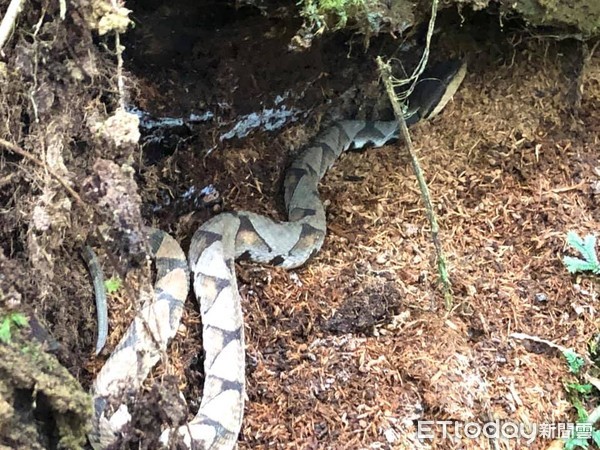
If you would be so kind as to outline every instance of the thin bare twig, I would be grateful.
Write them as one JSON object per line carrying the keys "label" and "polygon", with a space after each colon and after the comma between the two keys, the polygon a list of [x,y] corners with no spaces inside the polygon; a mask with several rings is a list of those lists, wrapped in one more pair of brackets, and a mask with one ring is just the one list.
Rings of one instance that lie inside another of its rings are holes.
{"label": "thin bare twig", "polygon": [[34,155],[21,148],[15,144],[0,138],[0,144],[12,152],[17,154],[27,159],[48,172],[52,177],[56,179],[75,201],[86,210],[88,206],[79,195],[79,194],[72,189],[63,177],[62,177]]}
{"label": "thin bare twig", "polygon": [[[412,92],[420,76],[424,71],[428,61],[431,40],[434,30],[438,7],[438,0],[432,0],[431,15],[427,31],[425,48],[418,64],[411,76],[406,79],[397,79],[392,74],[390,65],[383,62],[381,57],[377,58],[378,68],[394,110],[395,115],[400,127],[400,132],[407,146],[410,155],[414,173],[417,179],[431,229],[431,235],[435,250],[439,277],[442,284],[442,289],[447,309],[451,309],[453,302],[452,292],[445,259],[439,235],[439,226],[433,208],[428,188],[417,156],[414,150],[405,119],[405,105],[401,105],[400,102],[405,102]],[[396,94],[396,88],[402,87],[408,84],[410,86],[399,95]]]}
{"label": "thin bare twig", "polygon": [[[522,333],[513,333],[509,335],[510,338],[520,340],[526,340],[544,344],[550,347],[558,350],[562,353],[572,352],[574,350],[555,343],[546,339],[535,336]],[[593,361],[585,354],[580,356],[585,360],[587,364],[594,365]]]}
{"label": "thin bare twig", "polygon": [[451,308],[453,303],[451,287],[446,266],[446,262],[439,236],[439,228],[429,192],[418,158],[414,150],[412,142],[404,116],[403,110],[396,96],[392,82],[391,68],[388,64],[384,63],[381,57],[377,58],[378,69],[391,102],[397,120],[400,126],[400,133],[406,144],[410,155],[414,173],[417,179],[429,222],[431,227],[431,235],[435,250],[439,276],[447,309]]}

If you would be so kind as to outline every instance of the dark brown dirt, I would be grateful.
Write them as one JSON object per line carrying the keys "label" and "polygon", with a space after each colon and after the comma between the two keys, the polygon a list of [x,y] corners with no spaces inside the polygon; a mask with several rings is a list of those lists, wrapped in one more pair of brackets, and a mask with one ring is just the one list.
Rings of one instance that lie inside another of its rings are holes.
{"label": "dark brown dirt", "polygon": [[[513,331],[541,337],[583,353],[596,330],[597,283],[568,275],[561,261],[568,229],[584,234],[599,230],[600,61],[593,57],[584,71],[580,106],[569,104],[572,75],[577,73],[577,43],[542,41],[521,30],[501,29],[480,14],[459,29],[459,19],[450,13],[439,20],[444,31],[434,43],[437,58],[466,54],[470,70],[461,90],[441,116],[412,130],[435,204],[454,291],[454,310],[444,310],[425,213],[406,153],[401,144],[344,156],[325,179],[320,192],[328,204],[328,236],[323,250],[306,266],[293,272],[241,263],[237,268],[246,315],[248,398],[240,448],[341,448],[493,448],[485,439],[416,441],[416,420],[484,421],[494,419],[533,423],[573,421],[576,417],[562,386],[569,377],[564,360],[548,348],[511,339]],[[215,6],[209,11],[188,3],[131,5],[137,25],[126,38],[126,84],[135,104],[156,116],[186,117],[212,111],[213,121],[175,128],[162,144],[117,146],[94,133],[88,122],[103,122],[115,106],[114,60],[94,52],[96,73],[73,85],[59,79],[64,66],[49,65],[38,77],[41,126],[24,100],[2,137],[17,142],[43,160],[62,155],[52,168],[70,181],[90,204],[106,201],[100,176],[121,173],[122,195],[138,186],[144,220],[173,233],[186,249],[195,227],[219,210],[247,209],[283,219],[280,195],[282,175],[293,155],[332,117],[389,118],[374,69],[373,56],[394,53],[398,42],[388,37],[375,38],[365,53],[360,37],[341,35],[319,39],[305,54],[286,50],[299,24],[289,3],[270,8],[267,17],[250,7]],[[91,284],[77,251],[87,238],[99,246],[94,230],[106,232],[105,254],[113,254],[120,271],[137,272],[122,237],[135,218],[109,214],[122,197],[117,197],[101,211],[102,223],[94,223],[54,179],[9,153],[0,160],[1,247],[0,303],[15,297],[26,310],[35,312],[60,345],[59,359],[86,388],[127,325],[136,306],[126,291],[110,298],[110,336],[107,350],[93,358],[95,323]],[[160,426],[186,414],[176,400],[176,389],[183,389],[192,415],[202,393],[200,317],[190,297],[180,333],[170,347],[170,361],[156,370],[137,403],[131,448],[153,448]],[[89,70],[87,49],[97,48],[87,34],[73,35],[81,20],[76,9],[67,27],[46,23],[44,47],[56,61],[69,60]],[[297,121],[271,133],[260,129],[241,139],[219,141],[243,115],[275,107],[278,94],[288,109],[298,109]],[[12,53],[23,71],[31,70],[31,58],[41,41],[21,39]],[[183,193],[214,184],[222,202],[208,209]],[[551,440],[539,438],[531,446],[510,441],[505,448],[546,448]],[[135,288],[139,280],[132,272],[126,284]],[[135,207],[138,200],[134,191],[125,204]],[[2,92],[3,103],[20,90]],[[409,59],[409,52],[396,52],[398,59]],[[114,271],[107,256],[104,268]]]}

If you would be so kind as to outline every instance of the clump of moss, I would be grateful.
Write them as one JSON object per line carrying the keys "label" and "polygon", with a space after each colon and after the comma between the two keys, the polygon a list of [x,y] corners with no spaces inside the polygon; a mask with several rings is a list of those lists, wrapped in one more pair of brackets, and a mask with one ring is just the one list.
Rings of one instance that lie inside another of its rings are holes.
{"label": "clump of moss", "polygon": [[313,28],[317,30],[330,29],[335,30],[343,28],[347,25],[349,18],[356,21],[364,16],[369,7],[370,0],[303,0],[301,14]]}
{"label": "clump of moss", "polygon": [[568,27],[572,27],[582,34],[582,38],[588,38],[600,35],[600,2],[597,0],[575,0],[571,1],[551,0],[537,1],[539,0],[518,0],[514,2],[509,2],[510,6],[534,25],[552,25],[568,30]]}
{"label": "clump of moss", "polygon": [[53,356],[48,354],[36,343],[15,335],[10,343],[0,344],[0,442],[10,442],[14,448],[42,449],[49,448],[80,449],[85,444],[91,421],[92,411],[91,398],[74,378]]}
{"label": "clump of moss", "polygon": [[309,46],[313,37],[327,31],[333,31],[345,28],[351,28],[365,35],[366,41],[372,36],[382,32],[402,32],[414,24],[413,4],[407,0],[396,0],[390,3],[383,0],[300,0],[301,9],[300,13],[305,22],[299,33],[302,46]]}

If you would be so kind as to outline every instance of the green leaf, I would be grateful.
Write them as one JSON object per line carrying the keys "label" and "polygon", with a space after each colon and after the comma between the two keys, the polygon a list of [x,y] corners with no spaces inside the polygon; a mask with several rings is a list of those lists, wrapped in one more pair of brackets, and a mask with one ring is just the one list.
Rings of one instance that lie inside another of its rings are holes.
{"label": "green leaf", "polygon": [[105,288],[107,293],[112,294],[118,291],[121,287],[121,280],[117,277],[110,277],[112,278],[106,280],[104,284],[105,284]]}
{"label": "green leaf", "polygon": [[568,350],[563,352],[563,354],[567,361],[569,367],[569,371],[574,374],[579,373],[585,363],[584,359],[572,350]]}
{"label": "green leaf", "polygon": [[592,439],[596,446],[600,447],[600,430],[596,430],[592,431]]}
{"label": "green leaf", "polygon": [[572,391],[582,394],[589,394],[592,392],[593,386],[590,384],[568,383],[567,388]]}
{"label": "green leaf", "polygon": [[578,419],[579,422],[586,422],[589,416],[582,403],[580,399],[576,397],[572,397],[571,399],[571,403],[576,410],[577,411]]}
{"label": "green leaf", "polygon": [[593,273],[600,274],[600,263],[596,251],[596,237],[588,233],[583,240],[575,231],[569,231],[567,234],[567,244],[581,254],[584,259],[577,258],[566,256],[562,259],[569,272],[572,273],[587,271],[592,271]]}
{"label": "green leaf", "polygon": [[578,438],[574,437],[569,439],[565,442],[565,450],[574,450],[578,448],[581,448],[586,449],[590,446],[586,439]]}
{"label": "green leaf", "polygon": [[23,327],[28,326],[28,320],[26,316],[24,314],[20,313],[14,313],[9,316],[11,322],[20,327]]}
{"label": "green leaf", "polygon": [[591,271],[596,272],[597,268],[594,264],[577,258],[568,256],[564,256],[563,261],[569,273],[575,273],[587,271]]}
{"label": "green leaf", "polygon": [[8,317],[5,317],[0,323],[0,341],[4,343],[6,343],[10,342],[11,338],[11,323]]}
{"label": "green leaf", "polygon": [[580,251],[586,260],[591,262],[598,266],[600,265],[598,258],[596,254],[596,236],[589,234],[584,237],[584,246],[583,251]]}
{"label": "green leaf", "polygon": [[571,230],[567,232],[567,244],[571,247],[579,252],[583,255],[584,255],[586,250],[584,240],[575,232]]}

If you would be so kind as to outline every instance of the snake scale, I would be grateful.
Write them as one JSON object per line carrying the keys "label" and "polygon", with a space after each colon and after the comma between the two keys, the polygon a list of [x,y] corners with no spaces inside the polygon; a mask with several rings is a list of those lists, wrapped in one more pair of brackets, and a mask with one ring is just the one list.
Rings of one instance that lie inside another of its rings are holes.
{"label": "snake scale", "polygon": [[[160,230],[148,229],[150,244],[157,270],[154,297],[149,297],[118,345],[99,373],[93,385],[94,417],[90,441],[95,448],[110,448],[125,434],[132,417],[126,403],[134,399],[148,373],[160,358],[178,327],[189,286],[188,265],[193,275],[193,288],[199,302],[203,328],[205,382],[200,407],[195,417],[186,424],[163,431],[159,440],[164,446],[177,441],[183,448],[222,450],[235,448],[242,423],[245,394],[245,350],[242,305],[237,285],[234,260],[243,256],[256,261],[291,269],[302,265],[322,247],[326,232],[326,214],[318,192],[318,183],[341,154],[351,148],[361,148],[366,145],[381,146],[398,136],[398,122],[345,120],[336,122],[317,136],[311,144],[302,151],[287,170],[284,182],[284,199],[288,216],[288,222],[280,222],[251,212],[241,211],[221,213],[204,223],[192,237],[188,260],[175,240]],[[422,77],[409,98],[409,124],[432,117],[441,111],[459,87],[466,73],[466,63],[456,60],[436,65]]]}

